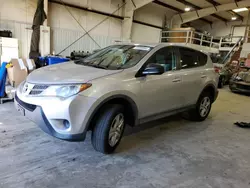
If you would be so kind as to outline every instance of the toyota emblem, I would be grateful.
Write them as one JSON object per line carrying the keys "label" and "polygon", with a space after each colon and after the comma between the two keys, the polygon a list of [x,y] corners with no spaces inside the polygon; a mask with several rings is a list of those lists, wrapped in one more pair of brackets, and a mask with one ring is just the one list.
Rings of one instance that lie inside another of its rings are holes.
{"label": "toyota emblem", "polygon": [[28,84],[25,84],[23,88],[23,93],[26,93],[28,90]]}

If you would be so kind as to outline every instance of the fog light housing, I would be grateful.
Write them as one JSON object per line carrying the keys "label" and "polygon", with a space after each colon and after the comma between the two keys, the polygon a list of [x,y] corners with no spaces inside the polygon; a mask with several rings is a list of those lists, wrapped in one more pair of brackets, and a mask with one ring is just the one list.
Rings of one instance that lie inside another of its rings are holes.
{"label": "fog light housing", "polygon": [[56,129],[62,130],[63,131],[67,131],[69,130],[71,126],[70,122],[66,119],[51,119],[50,121],[52,126]]}
{"label": "fog light housing", "polygon": [[70,128],[70,124],[68,120],[64,120],[63,123],[63,124],[65,128],[66,129]]}

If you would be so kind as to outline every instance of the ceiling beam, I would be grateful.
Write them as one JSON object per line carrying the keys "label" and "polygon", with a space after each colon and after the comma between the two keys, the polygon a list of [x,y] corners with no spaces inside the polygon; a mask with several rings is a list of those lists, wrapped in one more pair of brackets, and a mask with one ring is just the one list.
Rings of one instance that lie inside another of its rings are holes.
{"label": "ceiling beam", "polygon": [[[178,8],[172,6],[168,4],[162,2],[158,0],[154,0],[153,3],[157,4],[170,9],[175,11],[179,13],[184,13],[185,11]],[[210,24],[214,23],[210,21],[203,18],[201,18],[199,19],[209,24]]]}
{"label": "ceiling beam", "polygon": [[[239,19],[243,21],[244,17],[236,13],[231,10],[227,11],[229,13],[232,15],[234,15],[238,17]],[[205,0],[214,6],[215,6],[216,9],[216,6],[223,5],[213,0]],[[235,0],[236,5],[237,3],[238,2],[241,0]]]}
{"label": "ceiling beam", "polygon": [[216,6],[216,8],[212,6],[205,8],[203,8],[199,10],[195,10],[179,14],[172,16],[172,19],[170,20],[175,20],[172,22],[172,26],[175,27],[180,27],[181,24],[192,21],[208,16],[212,14],[217,14],[215,13],[223,12],[239,8],[250,7],[250,0],[242,0],[238,2],[238,8],[237,5],[233,2],[229,3],[225,3],[221,5]]}
{"label": "ceiling beam", "polygon": [[[199,10],[203,8],[201,7],[200,7],[191,3],[186,1],[187,0],[175,0],[190,7],[191,8],[196,8],[194,9]],[[228,20],[215,14],[212,14],[210,15],[224,22],[227,22]]]}

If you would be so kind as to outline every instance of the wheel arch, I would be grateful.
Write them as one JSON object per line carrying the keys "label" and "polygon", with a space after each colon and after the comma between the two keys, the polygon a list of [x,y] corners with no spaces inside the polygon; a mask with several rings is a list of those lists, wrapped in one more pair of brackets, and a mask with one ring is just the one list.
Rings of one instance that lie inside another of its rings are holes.
{"label": "wheel arch", "polygon": [[108,97],[101,102],[94,110],[90,116],[90,117],[87,122],[86,126],[86,130],[91,130],[93,127],[95,123],[95,119],[96,120],[99,113],[102,108],[109,104],[122,104],[125,108],[125,116],[130,116],[130,118],[128,118],[128,122],[127,123],[131,126],[133,126],[137,124],[138,122],[138,109],[136,104],[132,98],[126,95],[118,94],[119,95],[115,95]]}
{"label": "wheel arch", "polygon": [[202,91],[199,96],[199,97],[203,94],[201,93],[208,92],[211,94],[212,98],[212,102],[214,102],[216,100],[217,96],[217,88],[212,84],[207,84]]}

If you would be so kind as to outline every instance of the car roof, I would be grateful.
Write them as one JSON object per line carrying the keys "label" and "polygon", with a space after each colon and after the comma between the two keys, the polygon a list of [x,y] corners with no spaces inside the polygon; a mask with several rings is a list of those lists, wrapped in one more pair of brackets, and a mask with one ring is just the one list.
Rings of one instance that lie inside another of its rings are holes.
{"label": "car roof", "polygon": [[158,45],[160,44],[152,43],[130,43],[118,42],[120,43],[115,43],[115,45],[133,45],[144,46],[153,47],[153,48],[157,46]]}
{"label": "car roof", "polygon": [[208,50],[206,46],[196,45],[198,44],[182,43],[118,43],[116,44],[129,45],[137,45],[146,46],[154,48],[157,47],[172,46],[187,47],[195,50],[200,51],[207,54],[210,53],[220,53],[216,51],[213,51],[211,48],[209,49]]}

